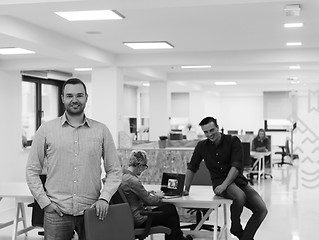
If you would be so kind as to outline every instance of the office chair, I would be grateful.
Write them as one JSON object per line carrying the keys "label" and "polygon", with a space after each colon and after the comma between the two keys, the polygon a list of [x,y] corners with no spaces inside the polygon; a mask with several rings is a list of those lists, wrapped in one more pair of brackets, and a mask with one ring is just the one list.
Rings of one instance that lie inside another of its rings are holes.
{"label": "office chair", "polygon": [[292,154],[294,155],[292,157],[290,152],[289,145],[289,140],[287,139],[284,146],[277,146],[281,148],[281,150],[280,152],[278,151],[273,154],[277,155],[275,154],[280,155],[281,155],[281,161],[279,162],[274,163],[274,165],[277,164],[279,166],[281,166],[285,164],[290,165],[294,165],[290,162],[285,161],[285,157],[291,157],[289,158],[293,160],[299,158],[300,157],[296,154]]}
{"label": "office chair", "polygon": [[96,215],[96,209],[92,208],[86,209],[84,213],[85,235],[87,240],[103,240],[107,239],[116,240],[133,240],[135,239],[133,218],[130,207],[127,203],[121,203],[123,204],[110,205],[106,216],[103,220],[99,220],[99,219]]}
{"label": "office chair", "polygon": [[[171,229],[167,227],[161,225],[155,226],[151,226],[152,222],[152,216],[158,215],[163,213],[159,211],[158,212],[152,211],[147,211],[147,210],[141,214],[144,215],[148,216],[147,221],[145,227],[138,227],[134,228],[134,231],[135,239],[143,240],[147,238],[145,237],[151,236],[151,239],[153,239],[153,234],[161,234],[159,233],[170,235],[171,233]],[[110,202],[111,205],[115,204],[115,205],[124,203],[128,204],[128,201],[124,193],[120,187],[119,187],[117,191],[113,196]],[[133,216],[130,209],[130,214],[128,218],[130,218],[134,223]]]}
{"label": "office chair", "polygon": [[[211,186],[212,184],[209,172],[205,165],[206,164],[202,161],[197,172],[196,173],[192,182],[192,185],[200,185]],[[203,208],[187,208],[190,209],[186,212],[190,214],[196,213],[196,223],[184,225],[180,227],[189,229],[194,230],[203,217],[209,209]],[[214,231],[214,226],[210,224],[203,224],[201,228],[201,229],[210,231]],[[220,226],[218,226],[218,231],[220,231]]]}
{"label": "office chair", "polygon": [[[44,212],[40,207],[36,200],[34,200],[34,202],[27,205],[28,207],[32,207],[31,224],[32,226],[37,227],[43,228],[44,216]],[[40,178],[43,185],[44,186],[46,179],[46,175],[40,175]],[[39,230],[38,235],[44,236],[44,231],[40,231]]]}

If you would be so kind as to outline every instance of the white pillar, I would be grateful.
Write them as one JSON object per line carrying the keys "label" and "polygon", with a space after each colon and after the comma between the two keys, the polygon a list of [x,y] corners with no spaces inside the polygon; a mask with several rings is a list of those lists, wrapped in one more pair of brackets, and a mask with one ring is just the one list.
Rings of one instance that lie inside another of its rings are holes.
{"label": "white pillar", "polygon": [[170,97],[168,93],[167,82],[162,82],[156,81],[158,82],[151,82],[149,91],[150,105],[150,127],[149,131],[150,135],[150,141],[159,140],[159,136],[163,135],[167,136],[170,130],[169,111]]}
{"label": "white pillar", "polygon": [[93,69],[92,74],[92,79],[91,94],[92,106],[92,118],[103,123],[107,125],[111,132],[115,143],[117,147],[119,146],[118,142],[119,136],[119,131],[123,131],[123,122],[122,124],[123,116],[123,75],[121,70],[116,67],[110,67],[106,68],[101,68]]}
{"label": "white pillar", "polygon": [[0,161],[0,181],[21,181],[25,180],[25,162],[19,160],[22,150],[22,123],[21,119],[22,113],[21,75],[19,71],[15,72],[8,72],[0,71],[0,107],[1,111],[0,124],[0,130],[1,134],[0,143],[1,154]]}

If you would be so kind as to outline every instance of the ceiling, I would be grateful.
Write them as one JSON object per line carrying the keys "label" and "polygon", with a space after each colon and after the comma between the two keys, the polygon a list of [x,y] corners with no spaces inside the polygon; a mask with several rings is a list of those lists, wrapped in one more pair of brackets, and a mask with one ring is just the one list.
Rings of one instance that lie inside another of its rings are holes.
{"label": "ceiling", "polygon": [[[319,0],[291,1],[267,0],[71,0],[0,0],[0,47],[18,47],[37,52],[31,55],[0,55],[0,70],[51,70],[74,73],[74,67],[90,67],[95,68],[113,66],[123,68],[125,82],[129,84],[139,84],[143,82],[166,81],[177,88],[198,91],[239,91],[243,88],[247,89],[280,90],[310,88],[318,84],[319,68]],[[59,11],[110,9],[115,10],[126,17],[122,20],[69,22],[53,13]],[[121,43],[129,41],[169,41],[175,48],[164,50],[132,50]],[[284,9],[287,4],[300,4],[301,8],[300,16],[286,16]],[[180,69],[180,65],[212,65],[212,69],[200,70]],[[214,81],[236,81],[238,86],[213,86]],[[303,22],[303,28],[285,29],[283,23]],[[286,42],[300,41],[304,45],[295,47],[287,47]],[[300,84],[291,84],[290,77],[297,77]],[[292,65],[299,65],[301,69],[295,70],[288,69]]]}

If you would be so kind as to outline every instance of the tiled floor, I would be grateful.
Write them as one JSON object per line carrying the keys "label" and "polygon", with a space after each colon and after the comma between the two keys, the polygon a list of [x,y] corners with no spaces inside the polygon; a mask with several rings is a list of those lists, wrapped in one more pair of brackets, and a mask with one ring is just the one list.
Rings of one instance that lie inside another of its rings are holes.
{"label": "tiled floor", "polygon": [[[256,235],[254,240],[313,240],[318,239],[317,229],[319,225],[319,209],[318,205],[319,199],[319,188],[309,189],[302,189],[302,186],[299,186],[298,162],[295,162],[293,166],[273,167],[273,179],[269,178],[262,180],[260,184],[255,183],[253,187],[259,191],[267,204],[269,213]],[[9,240],[12,228],[8,227],[0,230],[0,240]],[[29,237],[26,238],[22,235],[18,237],[19,240],[24,239],[33,240],[44,239],[41,237],[37,236],[37,230],[34,230],[29,233]],[[245,211],[243,214],[243,222],[245,222],[249,216],[249,212]],[[163,240],[164,236],[156,235],[153,240]],[[235,240],[236,238],[230,235],[230,240]],[[196,240],[203,240],[203,238],[196,238]]]}

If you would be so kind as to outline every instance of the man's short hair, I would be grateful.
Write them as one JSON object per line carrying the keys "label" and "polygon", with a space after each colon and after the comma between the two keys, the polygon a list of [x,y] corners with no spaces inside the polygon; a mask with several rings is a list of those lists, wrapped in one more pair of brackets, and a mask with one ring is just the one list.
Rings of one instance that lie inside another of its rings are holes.
{"label": "man's short hair", "polygon": [[85,93],[87,96],[87,91],[86,86],[83,81],[77,78],[72,78],[68,79],[68,80],[64,82],[62,89],[62,95],[64,94],[64,90],[66,85],[71,84],[73,85],[80,84],[84,87]]}
{"label": "man's short hair", "polygon": [[130,166],[134,166],[135,167],[139,165],[147,165],[148,157],[147,158],[147,153],[143,150],[132,150],[130,154],[129,161],[128,165]]}
{"label": "man's short hair", "polygon": [[217,121],[218,120],[214,118],[209,116],[210,117],[205,117],[204,120],[203,118],[199,124],[199,126],[202,126],[207,124],[211,122],[213,122],[217,128],[218,126]]}

